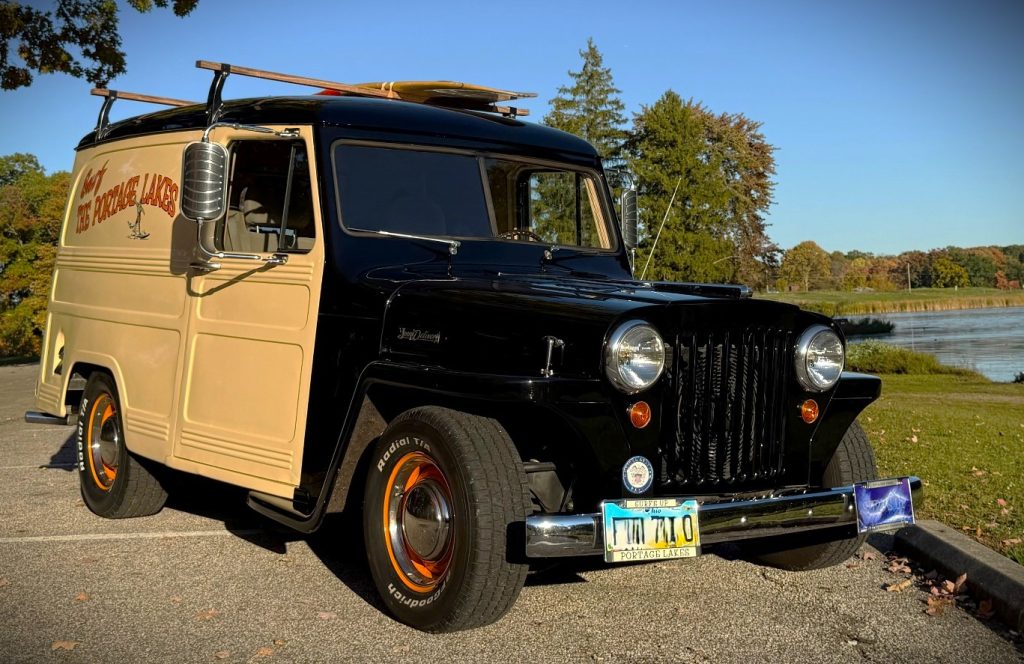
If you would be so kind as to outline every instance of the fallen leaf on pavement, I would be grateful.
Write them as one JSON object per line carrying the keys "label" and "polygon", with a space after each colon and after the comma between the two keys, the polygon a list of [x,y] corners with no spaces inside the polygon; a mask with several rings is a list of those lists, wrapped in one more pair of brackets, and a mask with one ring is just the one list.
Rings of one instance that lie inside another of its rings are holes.
{"label": "fallen leaf on pavement", "polygon": [[73,641],[60,640],[58,641],[54,641],[51,645],[51,650],[55,651],[60,650],[70,651],[75,649],[81,643]]}
{"label": "fallen leaf on pavement", "polygon": [[268,657],[272,656],[274,652],[273,648],[268,646],[264,646],[257,649],[255,656],[260,657]]}
{"label": "fallen leaf on pavement", "polygon": [[217,659],[227,659],[231,655],[230,651],[224,650],[215,652],[213,656]]}
{"label": "fallen leaf on pavement", "polygon": [[944,580],[942,584],[942,590],[945,592],[950,594],[954,592],[955,586],[953,582],[948,580]]}
{"label": "fallen leaf on pavement", "polygon": [[209,620],[216,617],[220,615],[220,612],[216,610],[211,608],[203,611],[198,612],[196,615],[196,619],[201,620]]}
{"label": "fallen leaf on pavement", "polygon": [[277,646],[281,646],[286,645],[287,641],[283,639],[276,639],[273,641],[273,645]]}
{"label": "fallen leaf on pavement", "polygon": [[75,597],[75,601],[81,602],[86,601],[90,599],[90,597],[87,593],[83,592],[79,592]]}
{"label": "fallen leaf on pavement", "polygon": [[5,577],[0,577],[0,587],[3,587],[9,585],[9,580]]}
{"label": "fallen leaf on pavement", "polygon": [[993,608],[991,600],[987,599],[981,601],[978,606],[978,616],[983,619],[987,619],[991,618],[994,614]]}
{"label": "fallen leaf on pavement", "polygon": [[322,620],[334,620],[338,615],[334,612],[319,612],[317,617]]}
{"label": "fallen leaf on pavement", "polygon": [[940,595],[940,591],[938,587],[936,586],[932,586],[929,591],[931,595],[936,596]]}
{"label": "fallen leaf on pavement", "polygon": [[964,573],[957,577],[954,585],[953,594],[959,594],[963,588],[966,582],[967,578],[967,573]]}
{"label": "fallen leaf on pavement", "polygon": [[868,551],[864,551],[861,555],[861,558],[866,561],[876,560],[876,555],[872,552]]}
{"label": "fallen leaf on pavement", "polygon": [[904,590],[912,585],[912,580],[906,578],[905,580],[895,583],[886,586],[886,590],[890,592],[900,592]]}

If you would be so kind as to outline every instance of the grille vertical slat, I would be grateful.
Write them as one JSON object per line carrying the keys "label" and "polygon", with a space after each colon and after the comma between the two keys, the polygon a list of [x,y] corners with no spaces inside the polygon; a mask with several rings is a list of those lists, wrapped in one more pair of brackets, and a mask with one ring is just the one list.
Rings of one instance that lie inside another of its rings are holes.
{"label": "grille vertical slat", "polygon": [[677,414],[674,440],[666,446],[664,475],[669,481],[691,485],[732,484],[776,476],[781,470],[784,450],[785,390],[789,364],[789,333],[784,330],[757,327],[741,330],[686,333],[677,337],[674,371],[675,375]]}

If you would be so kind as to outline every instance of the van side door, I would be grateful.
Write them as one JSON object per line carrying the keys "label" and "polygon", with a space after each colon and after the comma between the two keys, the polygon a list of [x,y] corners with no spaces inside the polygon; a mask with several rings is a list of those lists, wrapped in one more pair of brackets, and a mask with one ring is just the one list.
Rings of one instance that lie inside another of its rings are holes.
{"label": "van side door", "polygon": [[270,255],[277,253],[287,256],[287,263],[276,265],[236,258],[221,258],[219,270],[192,269],[189,281],[189,321],[181,388],[179,428],[174,454],[178,468],[289,499],[299,483],[324,256],[324,244],[312,129],[304,126],[295,138],[271,137],[228,128],[216,129],[210,137],[230,149],[228,211],[214,226],[215,245],[219,250]]}

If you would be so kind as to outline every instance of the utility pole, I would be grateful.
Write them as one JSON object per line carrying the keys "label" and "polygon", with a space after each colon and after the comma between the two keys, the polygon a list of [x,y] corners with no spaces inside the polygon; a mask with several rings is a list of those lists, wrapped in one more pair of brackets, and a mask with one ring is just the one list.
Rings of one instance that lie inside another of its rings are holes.
{"label": "utility pole", "polygon": [[910,264],[908,262],[907,265],[907,289],[910,293],[911,289]]}

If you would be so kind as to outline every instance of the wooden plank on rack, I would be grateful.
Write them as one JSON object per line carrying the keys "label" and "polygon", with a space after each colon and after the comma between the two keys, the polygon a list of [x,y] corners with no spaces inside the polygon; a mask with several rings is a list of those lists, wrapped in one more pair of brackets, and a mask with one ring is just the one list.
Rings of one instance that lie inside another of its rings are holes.
{"label": "wooden plank on rack", "polygon": [[170,106],[181,107],[199,104],[197,102],[177,99],[172,98],[147,95],[136,93],[113,90],[102,88],[93,88],[90,95],[104,97],[109,97],[113,96],[117,99],[122,99]]}
{"label": "wooden plank on rack", "polygon": [[286,74],[226,64],[200,60],[196,62],[196,67],[216,71],[224,71],[229,73],[275,81],[333,90],[339,92],[361,96],[388,98],[394,98],[398,96],[390,92],[371,89],[349,84]]}

